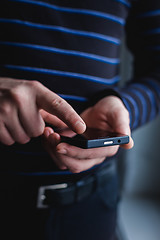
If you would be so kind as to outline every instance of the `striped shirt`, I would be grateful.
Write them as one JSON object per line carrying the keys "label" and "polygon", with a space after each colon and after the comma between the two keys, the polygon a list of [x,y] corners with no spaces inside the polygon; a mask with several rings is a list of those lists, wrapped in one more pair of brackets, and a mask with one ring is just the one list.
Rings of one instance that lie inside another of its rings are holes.
{"label": "striped shirt", "polygon": [[[133,130],[155,118],[159,114],[160,108],[160,17],[160,0],[150,0],[102,0],[98,1],[92,0],[71,1],[61,0],[6,0],[0,2],[0,76],[39,81],[44,85],[68,101],[75,109],[79,113],[83,111],[91,97],[98,92],[112,89],[116,90],[121,97],[130,114],[131,128]],[[39,151],[39,140],[35,139],[30,143],[23,146],[16,145],[12,147],[1,146],[1,152],[15,154],[16,163],[12,163],[9,156],[4,169],[9,167],[17,171],[36,171],[38,174],[41,170],[49,172],[55,170],[55,166],[49,157],[46,157],[46,153]],[[119,87],[119,83],[121,79],[120,72],[120,59],[121,43],[125,35],[127,44],[134,57],[134,75],[123,87]],[[42,161],[38,160],[42,157]]]}

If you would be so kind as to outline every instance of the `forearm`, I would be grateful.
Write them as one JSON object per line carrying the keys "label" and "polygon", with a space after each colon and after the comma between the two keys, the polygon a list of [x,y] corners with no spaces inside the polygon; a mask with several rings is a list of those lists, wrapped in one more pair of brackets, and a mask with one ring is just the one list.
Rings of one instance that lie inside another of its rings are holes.
{"label": "forearm", "polygon": [[135,129],[142,125],[143,125],[152,120],[160,113],[160,81],[157,80],[153,78],[147,78],[137,79],[137,81],[134,81],[129,84],[122,89],[119,89],[118,91],[120,95],[122,100],[129,112],[130,118],[130,123],[131,129]]}
{"label": "forearm", "polygon": [[134,73],[131,80],[122,88],[117,88],[116,90],[129,112],[130,116],[130,125],[132,129],[135,129],[142,125],[143,125],[155,118],[159,114],[160,110],[160,44],[160,11],[157,9],[160,9],[160,1],[154,0],[151,2],[148,0],[143,0],[141,1],[136,1],[132,3],[132,8],[127,21],[126,26],[126,44],[129,49],[133,55],[133,71]]}
{"label": "forearm", "polygon": [[126,26],[126,43],[129,49],[133,55],[133,68],[134,72],[132,80],[123,89],[119,89],[118,92],[120,95],[130,114],[131,128],[134,129],[150,121],[156,117],[159,113],[160,99],[160,59],[159,55],[158,46],[160,46],[160,38],[158,33],[158,29],[160,29],[160,15],[158,9],[160,9],[160,3],[158,0],[154,0],[151,2],[147,0],[143,0],[141,1],[135,1],[132,5],[132,9],[128,18]]}

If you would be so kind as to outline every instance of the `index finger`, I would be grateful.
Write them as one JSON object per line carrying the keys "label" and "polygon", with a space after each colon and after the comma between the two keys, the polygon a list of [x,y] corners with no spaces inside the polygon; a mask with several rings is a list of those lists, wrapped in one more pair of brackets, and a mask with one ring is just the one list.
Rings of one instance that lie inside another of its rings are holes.
{"label": "index finger", "polygon": [[65,123],[66,123],[68,127],[72,129],[74,132],[79,133],[79,134],[84,132],[86,128],[86,126],[83,120],[82,119],[71,106],[66,101],[50,90],[41,84],[39,82],[36,86],[36,100],[38,107],[43,109],[52,114],[56,116],[60,119]]}

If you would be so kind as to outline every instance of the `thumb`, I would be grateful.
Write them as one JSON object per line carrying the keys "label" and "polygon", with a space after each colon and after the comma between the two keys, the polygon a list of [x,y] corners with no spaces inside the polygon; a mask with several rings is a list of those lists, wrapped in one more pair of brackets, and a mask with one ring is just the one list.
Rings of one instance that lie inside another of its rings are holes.
{"label": "thumb", "polygon": [[86,127],[86,126],[83,120],[67,102],[56,94],[41,84],[39,82],[36,86],[36,102],[39,108],[44,110],[56,116],[65,123],[66,123],[68,127],[72,129],[74,132],[78,133],[82,133],[85,131]]}
{"label": "thumb", "polygon": [[129,143],[121,145],[121,147],[126,149],[130,149],[134,146],[134,142],[131,136],[130,121],[128,113],[125,108],[119,108],[121,109],[117,110],[115,119],[114,121],[115,125],[114,127],[116,132],[124,134],[129,136]]}
{"label": "thumb", "polygon": [[131,136],[131,132],[129,124],[128,120],[127,122],[125,117],[119,124],[119,126],[117,123],[116,129],[118,133],[121,133],[129,136],[129,143],[120,145],[120,147],[124,148],[125,149],[130,149],[134,146],[134,142],[132,137]]}
{"label": "thumb", "polygon": [[134,144],[134,142],[131,136],[129,136],[129,142],[130,143],[121,145],[121,148],[128,149],[129,149],[133,148]]}

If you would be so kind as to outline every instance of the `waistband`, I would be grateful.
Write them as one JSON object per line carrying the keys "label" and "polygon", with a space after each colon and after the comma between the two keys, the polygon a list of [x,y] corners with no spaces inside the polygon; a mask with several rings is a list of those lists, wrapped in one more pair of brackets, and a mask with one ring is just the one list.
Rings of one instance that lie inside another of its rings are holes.
{"label": "waistband", "polygon": [[11,182],[11,178],[4,182],[1,181],[0,191],[4,191],[2,195],[6,197],[5,201],[6,201],[13,205],[13,207],[17,206],[20,207],[24,207],[24,205],[32,207],[32,208],[45,209],[55,206],[64,206],[76,203],[81,201],[85,199],[95,192],[98,187],[109,182],[112,177],[116,174],[116,167],[114,162],[100,167],[94,173],[90,173],[87,175],[74,182],[70,181],[69,179],[65,181],[56,183],[55,179],[29,177],[25,178],[21,176],[14,178]]}

